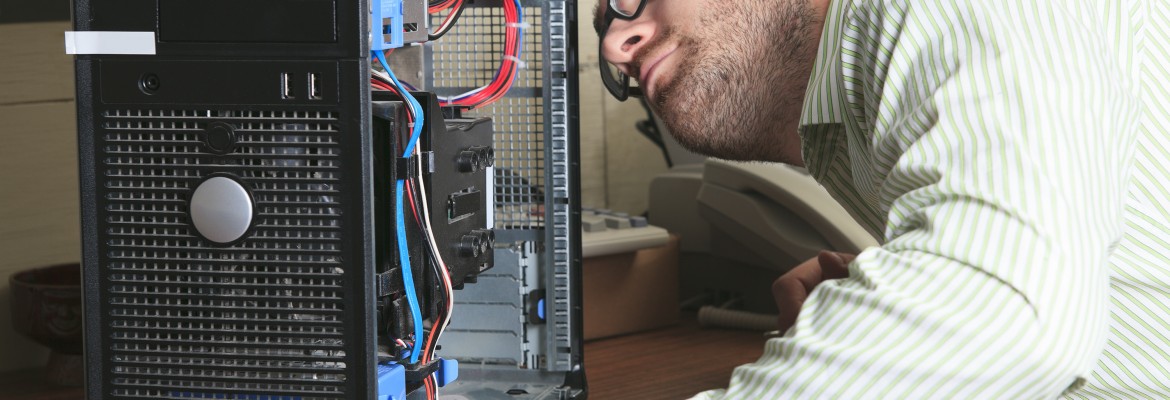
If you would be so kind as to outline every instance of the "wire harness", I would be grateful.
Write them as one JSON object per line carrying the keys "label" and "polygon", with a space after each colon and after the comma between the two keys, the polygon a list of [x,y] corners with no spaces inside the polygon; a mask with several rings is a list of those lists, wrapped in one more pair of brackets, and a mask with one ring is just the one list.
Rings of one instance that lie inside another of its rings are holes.
{"label": "wire harness", "polygon": [[505,42],[504,51],[499,68],[491,81],[485,86],[453,96],[445,97],[439,96],[440,104],[444,106],[452,106],[473,109],[480,108],[496,101],[504,96],[513,85],[519,69],[524,67],[520,57],[523,46],[523,32],[525,27],[523,23],[523,10],[519,0],[505,0],[503,5],[505,21]]}

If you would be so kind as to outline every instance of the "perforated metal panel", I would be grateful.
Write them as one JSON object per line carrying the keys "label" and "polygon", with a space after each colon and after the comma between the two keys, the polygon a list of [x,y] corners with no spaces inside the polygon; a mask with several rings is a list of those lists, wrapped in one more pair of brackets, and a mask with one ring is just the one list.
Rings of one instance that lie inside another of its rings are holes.
{"label": "perforated metal panel", "polygon": [[[112,396],[140,398],[346,398],[346,337],[344,275],[348,266],[341,257],[340,156],[338,118],[333,112],[257,110],[156,110],[128,109],[105,111],[98,120],[98,160],[105,183],[97,192],[105,207],[103,235],[106,239],[103,291],[106,300],[109,380]],[[250,191],[256,207],[255,223],[247,239],[229,246],[216,245],[199,237],[188,220],[187,199],[197,184],[213,174],[234,174]],[[232,153],[220,156],[207,150],[200,136],[210,122],[229,123],[235,130],[238,144]]]}
{"label": "perforated metal panel", "polygon": [[[545,146],[544,61],[543,35],[545,22],[542,8],[528,6],[523,9],[525,21],[520,68],[512,88],[504,98],[486,107],[468,112],[467,116],[492,117],[494,124],[496,229],[538,229],[544,227]],[[457,23],[442,39],[431,44],[431,73],[426,84],[441,95],[454,95],[485,85],[494,77],[502,59],[505,27],[503,9],[497,5],[466,8]],[[445,14],[432,15],[432,26],[440,24]]]}
{"label": "perforated metal panel", "polygon": [[[495,228],[504,236],[521,242],[534,241],[539,262],[524,264],[521,275],[536,277],[529,282],[515,281],[516,289],[462,293],[456,303],[469,307],[506,304],[518,289],[523,295],[537,288],[544,292],[546,315],[544,324],[517,326],[515,332],[526,331],[541,338],[527,337],[525,345],[471,351],[461,354],[473,358],[509,357],[519,365],[551,371],[579,371],[581,359],[579,205],[578,187],[576,59],[570,56],[575,50],[575,23],[570,12],[576,3],[556,0],[521,0],[524,7],[523,65],[512,88],[504,98],[471,114],[493,118],[496,130],[494,140],[496,154],[495,187]],[[439,41],[430,44],[430,52],[425,56],[427,75],[426,86],[443,95],[453,95],[484,85],[493,78],[502,58],[505,22],[500,1],[487,0],[465,10],[457,25]],[[470,328],[460,333],[459,339],[477,345],[497,345],[498,333]],[[515,312],[522,314],[536,305],[527,304]],[[525,357],[498,355],[517,351]],[[533,355],[538,362],[527,362],[522,359]],[[432,23],[438,24],[443,16],[433,16]],[[536,298],[525,297],[525,301],[536,302]]]}

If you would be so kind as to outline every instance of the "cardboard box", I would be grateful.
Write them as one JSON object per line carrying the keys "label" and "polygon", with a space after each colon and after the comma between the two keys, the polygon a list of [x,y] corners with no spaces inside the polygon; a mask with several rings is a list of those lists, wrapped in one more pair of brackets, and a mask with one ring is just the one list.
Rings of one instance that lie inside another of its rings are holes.
{"label": "cardboard box", "polygon": [[673,234],[666,245],[634,252],[586,258],[583,263],[583,296],[584,338],[588,340],[642,331],[671,325],[677,322],[679,317],[678,278],[679,243],[677,236]]}

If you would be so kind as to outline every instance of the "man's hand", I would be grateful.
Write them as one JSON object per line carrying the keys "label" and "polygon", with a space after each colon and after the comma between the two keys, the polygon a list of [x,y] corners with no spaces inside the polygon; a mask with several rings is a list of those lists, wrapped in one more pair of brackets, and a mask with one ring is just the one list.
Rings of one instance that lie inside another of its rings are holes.
{"label": "man's hand", "polygon": [[856,255],[826,251],[821,251],[817,256],[802,263],[780,277],[773,283],[772,288],[773,295],[779,310],[779,328],[782,333],[791,327],[795,322],[803,303],[816,285],[826,280],[844,278],[848,276],[848,263],[855,259]]}

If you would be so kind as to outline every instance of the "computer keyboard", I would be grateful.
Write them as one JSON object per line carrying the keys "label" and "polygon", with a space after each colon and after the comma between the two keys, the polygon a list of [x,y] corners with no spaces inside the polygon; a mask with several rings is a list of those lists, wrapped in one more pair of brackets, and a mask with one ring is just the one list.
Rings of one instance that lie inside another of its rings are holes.
{"label": "computer keyboard", "polygon": [[581,216],[582,242],[582,257],[591,257],[615,254],[635,251],[640,249],[656,247],[667,244],[670,235],[665,229],[650,225],[645,217],[630,215],[605,209],[597,209],[583,208]]}

